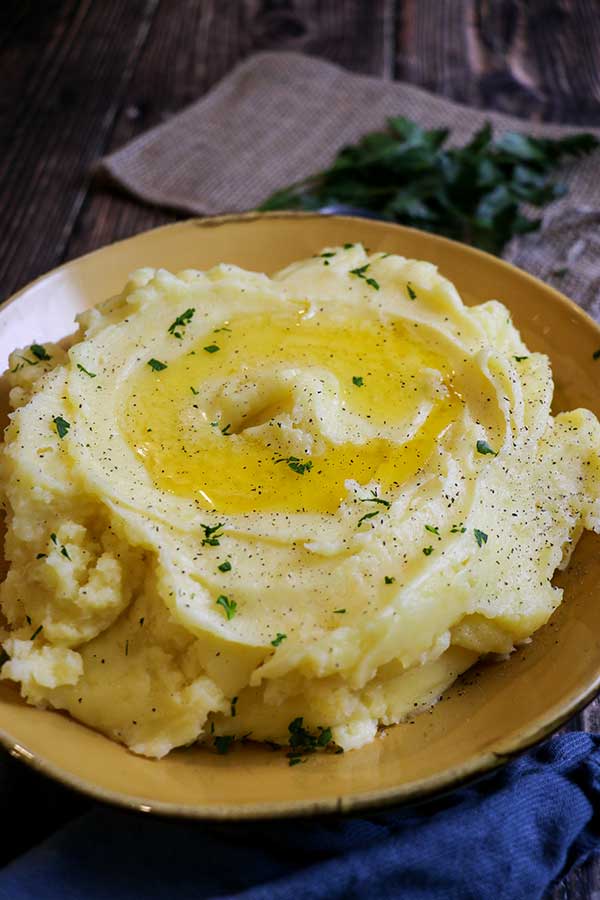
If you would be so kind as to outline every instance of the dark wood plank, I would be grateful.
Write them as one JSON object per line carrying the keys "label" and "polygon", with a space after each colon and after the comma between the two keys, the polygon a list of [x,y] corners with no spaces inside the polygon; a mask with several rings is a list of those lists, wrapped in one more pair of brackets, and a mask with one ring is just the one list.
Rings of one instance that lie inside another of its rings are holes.
{"label": "dark wood plank", "polygon": [[95,3],[91,0],[66,0],[61,4],[49,4],[49,12],[37,18],[37,12],[44,4],[31,3],[28,17],[14,17],[11,40],[0,51],[0,69],[4,94],[0,129],[8,140],[0,162],[0,280],[4,297],[23,283],[55,265],[63,254],[74,222],[86,194],[90,163],[103,149],[136,60],[142,50],[157,0],[132,0],[126,3]]}
{"label": "dark wood plank", "polygon": [[405,79],[461,102],[531,118],[584,125],[600,125],[600,11],[596,0],[537,0],[528,4],[515,0],[455,0],[446,4],[435,0],[404,0],[399,3],[396,77]]}
{"label": "dark wood plank", "polygon": [[[375,0],[368,4],[355,0],[325,4],[317,0],[255,0],[226,4],[218,0],[206,0],[201,5],[195,0],[162,0],[157,10],[144,48],[122,102],[112,135],[105,151],[115,149],[149,128],[165,121],[175,112],[199,98],[239,62],[252,53],[261,50],[293,50],[322,56],[358,72],[383,76],[391,74],[393,64],[394,0]],[[173,213],[146,208],[122,195],[93,186],[62,257],[68,259],[110,242],[177,219]]]}

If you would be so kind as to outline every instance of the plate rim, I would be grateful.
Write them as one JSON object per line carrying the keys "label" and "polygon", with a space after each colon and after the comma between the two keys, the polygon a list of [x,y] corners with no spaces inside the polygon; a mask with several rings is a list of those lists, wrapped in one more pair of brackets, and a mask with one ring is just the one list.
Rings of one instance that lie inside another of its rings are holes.
{"label": "plate rim", "polygon": [[[489,749],[475,754],[459,765],[412,783],[316,801],[253,802],[239,806],[228,803],[217,805],[187,804],[155,800],[107,788],[72,773],[39,754],[33,753],[5,729],[0,728],[0,744],[13,756],[39,772],[82,794],[117,807],[162,816],[205,821],[235,821],[345,814],[357,811],[421,802],[448,792],[485,775],[502,766],[516,756],[540,743],[590,703],[600,692],[600,659],[596,677],[583,692],[576,691],[558,706],[551,707],[552,715],[539,716],[517,734],[513,740],[498,749]],[[364,222],[363,217],[304,211],[250,211],[207,217],[192,217],[141,231],[126,238],[106,244],[78,257],[64,262],[27,283],[0,304],[0,314],[37,285],[64,270],[76,268],[91,257],[134,241],[150,233],[189,228],[210,228],[233,223],[249,223],[264,219],[330,219],[338,221]],[[600,325],[584,310],[560,291],[510,262],[479,249],[445,237],[384,220],[379,223],[401,234],[418,233],[440,245],[458,249],[468,256],[490,260],[550,293],[556,303],[596,332],[600,341]],[[367,220],[371,226],[375,220]]]}

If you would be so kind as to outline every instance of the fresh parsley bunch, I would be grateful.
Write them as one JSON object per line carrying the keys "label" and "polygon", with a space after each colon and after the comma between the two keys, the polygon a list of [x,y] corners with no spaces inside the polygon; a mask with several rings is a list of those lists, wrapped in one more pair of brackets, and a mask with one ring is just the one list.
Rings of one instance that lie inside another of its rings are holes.
{"label": "fresh parsley bunch", "polygon": [[549,174],[567,158],[586,155],[599,144],[594,135],[583,133],[556,140],[530,137],[516,133],[506,133],[494,142],[491,124],[485,124],[464,147],[444,148],[449,134],[449,129],[425,130],[405,117],[391,117],[386,131],[367,134],[357,144],[343,148],[329,168],[275,193],[261,205],[260,210],[295,209],[314,210],[337,204],[369,211],[389,220],[447,236],[498,254],[513,236],[539,229],[541,220],[523,214],[522,204],[541,207],[566,193],[565,185],[553,181]]}

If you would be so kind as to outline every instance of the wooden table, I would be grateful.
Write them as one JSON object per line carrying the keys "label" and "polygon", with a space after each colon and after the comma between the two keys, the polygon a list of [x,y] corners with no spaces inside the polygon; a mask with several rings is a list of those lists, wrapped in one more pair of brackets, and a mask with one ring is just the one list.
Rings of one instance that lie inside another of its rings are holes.
{"label": "wooden table", "polygon": [[[0,132],[4,144],[0,159],[0,300],[5,298],[28,281],[64,261],[118,239],[175,220],[175,214],[150,208],[94,184],[91,172],[95,161],[201,96],[243,58],[260,49],[291,49],[326,58],[357,72],[409,81],[462,102],[537,119],[600,126],[600,0],[317,0],[42,0],[4,0],[0,14]],[[17,828],[4,848],[4,860],[33,842],[57,822],[56,804],[63,819],[87,807],[86,802],[9,762],[10,783],[0,781],[3,805],[34,779],[40,814],[25,834]],[[599,897],[600,858],[570,876],[552,895],[556,899]],[[566,727],[600,729],[600,705],[597,701]]]}

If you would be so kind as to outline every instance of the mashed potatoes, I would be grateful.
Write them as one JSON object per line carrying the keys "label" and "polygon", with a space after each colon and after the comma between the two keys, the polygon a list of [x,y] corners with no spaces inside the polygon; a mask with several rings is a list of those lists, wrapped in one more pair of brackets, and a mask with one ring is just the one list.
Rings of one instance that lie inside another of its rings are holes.
{"label": "mashed potatoes", "polygon": [[503,305],[494,301],[469,309],[433,265],[386,254],[367,256],[361,245],[345,245],[291,266],[271,279],[224,264],[206,272],[136,271],[121,295],[80,316],[80,331],[72,349],[35,345],[11,357],[12,415],[0,456],[0,484],[7,515],[6,556],[11,565],[0,591],[4,659],[0,677],[17,682],[28,703],[63,709],[141,754],[158,757],[198,739],[224,748],[231,737],[354,749],[374,739],[378,725],[395,723],[432,704],[455,678],[484,653],[506,654],[548,620],[562,595],[550,582],[585,528],[600,530],[600,426],[586,409],[550,416],[553,382],[547,357],[528,352]]}

